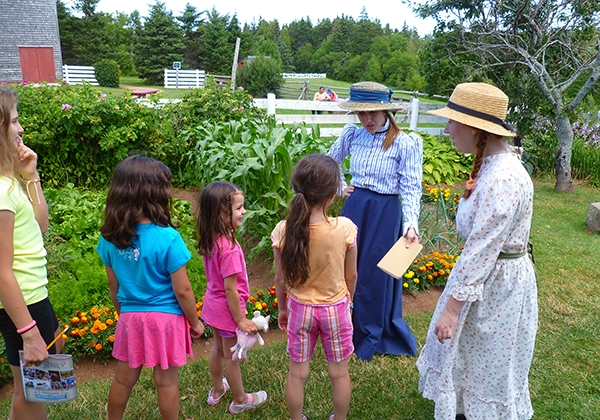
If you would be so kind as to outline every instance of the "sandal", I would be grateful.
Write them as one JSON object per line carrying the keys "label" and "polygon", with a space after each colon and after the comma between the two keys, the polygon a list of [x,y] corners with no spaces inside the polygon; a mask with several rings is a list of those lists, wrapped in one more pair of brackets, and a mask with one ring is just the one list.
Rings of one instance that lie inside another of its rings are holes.
{"label": "sandal", "polygon": [[257,396],[257,400],[253,402],[253,394],[247,394],[247,403],[237,404],[234,402],[231,403],[229,407],[230,414],[238,414],[248,410],[253,409],[265,403],[267,399],[267,393],[262,390],[255,393]]}
{"label": "sandal", "polygon": [[328,420],[335,420],[335,417],[333,412],[328,416]]}
{"label": "sandal", "polygon": [[214,387],[211,388],[208,394],[208,396],[207,401],[208,405],[213,406],[217,405],[221,400],[224,395],[226,394],[229,389],[229,385],[226,378],[222,378],[222,380],[224,388],[224,392],[217,398],[213,398]]}
{"label": "sandal", "polygon": [[308,416],[304,413],[302,413],[301,418],[301,420],[309,420]]}

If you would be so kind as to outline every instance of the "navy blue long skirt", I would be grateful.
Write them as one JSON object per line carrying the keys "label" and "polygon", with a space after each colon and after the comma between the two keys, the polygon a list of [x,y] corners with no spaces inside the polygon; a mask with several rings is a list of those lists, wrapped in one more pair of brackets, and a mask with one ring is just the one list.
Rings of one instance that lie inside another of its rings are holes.
{"label": "navy blue long skirt", "polygon": [[374,354],[403,355],[416,355],[416,339],[407,323],[402,317],[402,281],[393,278],[377,267],[378,262],[400,237],[401,227],[401,205],[397,195],[384,195],[360,188],[355,188],[354,192],[346,199],[341,214],[351,219],[358,227],[357,245],[358,249],[358,277],[354,302],[353,320],[355,353],[361,359],[370,361]]}

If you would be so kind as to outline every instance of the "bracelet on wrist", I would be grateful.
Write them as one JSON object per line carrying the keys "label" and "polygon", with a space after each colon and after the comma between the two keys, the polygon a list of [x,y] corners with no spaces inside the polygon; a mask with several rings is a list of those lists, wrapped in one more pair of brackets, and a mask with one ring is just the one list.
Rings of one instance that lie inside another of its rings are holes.
{"label": "bracelet on wrist", "polygon": [[33,183],[34,184],[37,201],[37,204],[41,204],[39,186],[38,186],[41,181],[40,177],[33,179],[22,179],[25,184],[25,188],[27,192],[28,197],[31,203],[34,203],[33,196],[32,198],[31,193],[29,189],[29,185]]}
{"label": "bracelet on wrist", "polygon": [[30,330],[36,326],[36,322],[35,320],[31,320],[33,321],[29,324],[21,328],[17,329],[17,333],[21,335],[22,334]]}

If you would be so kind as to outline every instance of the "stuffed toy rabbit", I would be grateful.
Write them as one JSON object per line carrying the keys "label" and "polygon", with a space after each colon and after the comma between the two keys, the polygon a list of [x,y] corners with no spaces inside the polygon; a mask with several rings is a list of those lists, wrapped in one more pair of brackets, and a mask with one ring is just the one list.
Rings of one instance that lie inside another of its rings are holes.
{"label": "stuffed toy rabbit", "polygon": [[[238,328],[236,329],[237,343],[231,348],[232,354],[232,360],[235,361],[239,359],[243,361],[247,360],[247,351],[252,348],[257,341],[260,345],[264,345],[264,341],[259,333],[253,334],[244,332]],[[270,316],[263,317],[258,310],[254,312],[254,316],[252,320],[257,326],[259,331],[268,332]]]}

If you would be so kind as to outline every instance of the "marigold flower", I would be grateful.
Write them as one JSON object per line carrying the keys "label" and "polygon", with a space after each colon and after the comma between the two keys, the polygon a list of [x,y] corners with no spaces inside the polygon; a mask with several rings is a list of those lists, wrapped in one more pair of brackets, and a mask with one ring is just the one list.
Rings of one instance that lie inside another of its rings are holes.
{"label": "marigold flower", "polygon": [[278,308],[278,304],[279,303],[275,302],[272,304],[273,308]]}
{"label": "marigold flower", "polygon": [[272,290],[269,292],[270,296],[276,296],[276,291],[274,290]]}
{"label": "marigold flower", "polygon": [[105,313],[109,313],[110,311],[111,310],[107,307],[105,307],[104,310]]}
{"label": "marigold flower", "polygon": [[114,323],[114,321],[113,320],[109,318],[109,319],[106,320],[106,324],[109,325],[113,325]]}
{"label": "marigold flower", "polygon": [[266,302],[262,302],[261,309],[266,309],[268,306]]}
{"label": "marigold flower", "polygon": [[65,334],[63,334],[61,335],[62,339],[66,341],[68,338],[69,337]]}
{"label": "marigold flower", "polygon": [[98,309],[96,307],[92,307],[90,310],[90,314],[91,313],[93,314],[98,312]]}
{"label": "marigold flower", "polygon": [[408,283],[404,282],[406,283],[403,283],[403,287],[406,288],[408,288]]}
{"label": "marigold flower", "polygon": [[112,343],[114,342],[115,338],[113,335],[111,335],[108,337],[108,341]]}
{"label": "marigold flower", "polygon": [[103,323],[101,324],[100,324],[99,328],[101,331],[105,331],[107,329],[107,325]]}
{"label": "marigold flower", "polygon": [[256,309],[261,310],[262,308],[262,304],[260,302],[256,302],[255,305]]}
{"label": "marigold flower", "polygon": [[76,324],[80,322],[79,318],[78,317],[74,317],[70,319],[71,323]]}
{"label": "marigold flower", "polygon": [[92,316],[94,319],[98,319],[100,316],[100,315],[97,311],[95,314],[94,312]]}
{"label": "marigold flower", "polygon": [[90,341],[88,344],[88,345],[90,348],[94,348],[96,344],[94,341]]}
{"label": "marigold flower", "polygon": [[95,346],[95,349],[98,351],[102,350],[103,347],[101,343],[97,343]]}
{"label": "marigold flower", "polygon": [[258,297],[262,297],[263,295],[262,290],[261,292],[260,290],[256,293]]}
{"label": "marigold flower", "polygon": [[96,326],[95,326],[89,331],[93,334],[97,334],[99,332],[99,328]]}

